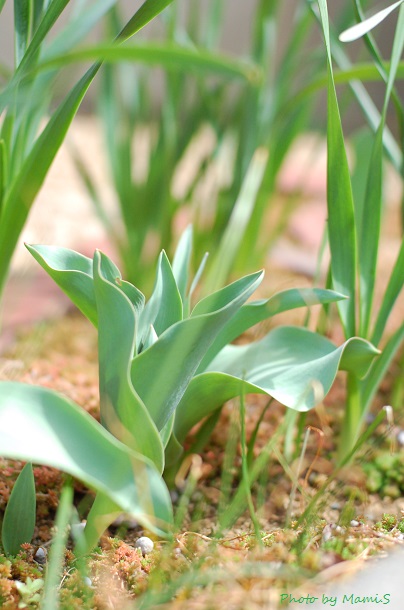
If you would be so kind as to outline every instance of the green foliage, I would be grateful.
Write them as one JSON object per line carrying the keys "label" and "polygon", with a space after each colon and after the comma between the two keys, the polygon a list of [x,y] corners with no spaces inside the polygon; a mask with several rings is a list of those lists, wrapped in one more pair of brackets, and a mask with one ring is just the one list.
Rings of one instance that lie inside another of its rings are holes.
{"label": "green foliage", "polygon": [[[257,72],[250,66],[215,55],[199,53],[196,49],[185,49],[177,45],[157,45],[134,47],[120,46],[140,30],[170,4],[173,0],[146,0],[126,24],[110,34],[115,43],[108,42],[98,46],[76,49],[77,45],[83,42],[99,21],[114,4],[114,0],[103,0],[91,3],[77,3],[77,10],[73,11],[64,28],[49,42],[53,27],[69,4],[69,0],[55,0],[49,3],[15,2],[15,68],[0,94],[0,109],[3,119],[0,131],[0,295],[3,291],[12,255],[31,208],[82,100],[104,61],[140,61],[153,64],[165,63],[178,69],[194,69],[256,80]],[[47,119],[55,97],[55,79],[63,67],[72,62],[84,61],[90,59],[96,62],[87,70]],[[47,121],[45,128],[40,124]]]}
{"label": "green foliage", "polygon": [[[338,348],[321,336],[302,329],[290,327],[273,329],[264,339],[247,346],[225,346],[246,329],[278,312],[309,304],[339,301],[343,297],[333,291],[304,289],[279,293],[270,299],[246,303],[263,278],[262,272],[247,276],[203,298],[191,309],[188,285],[193,232],[189,227],[181,239],[172,267],[163,251],[159,258],[154,290],[148,302],[136,287],[122,279],[119,270],[107,256],[96,250],[92,261],[69,250],[42,246],[28,246],[29,250],[59,285],[98,328],[101,413],[103,428],[74,404],[53,392],[40,388],[5,382],[0,397],[0,424],[5,433],[0,440],[0,454],[10,458],[27,459],[59,468],[80,479],[98,492],[89,516],[86,530],[87,544],[91,548],[117,512],[125,510],[150,528],[167,528],[172,518],[167,491],[160,476],[165,467],[177,464],[182,452],[181,444],[190,428],[221,407],[226,400],[250,391],[274,396],[293,409],[308,410],[324,398],[340,367],[363,376],[378,352],[369,342],[353,338]],[[252,469],[250,482],[257,476]]]}
{"label": "green foliage", "polygon": [[171,520],[171,507],[168,493],[155,467],[145,458],[135,453],[121,443],[78,406],[54,392],[42,388],[11,382],[3,382],[1,386],[0,403],[0,425],[3,432],[0,439],[0,454],[11,459],[22,459],[55,467],[81,480],[91,488],[108,496],[113,504],[115,512],[126,511],[147,527],[155,530],[168,525]]}
{"label": "green foliage", "polygon": [[[331,255],[332,286],[350,297],[348,303],[337,304],[341,321],[346,338],[356,334],[371,341],[377,347],[382,339],[386,323],[404,282],[402,271],[404,256],[404,242],[403,240],[378,312],[374,312],[373,301],[379,245],[383,195],[383,154],[387,112],[390,99],[393,95],[401,117],[403,109],[394,92],[394,84],[404,45],[404,8],[400,10],[388,73],[384,74],[384,68],[373,42],[369,40],[375,64],[386,81],[386,92],[379,122],[375,130],[367,172],[364,196],[353,198],[351,182],[333,72],[332,48],[326,0],[319,0],[320,18],[326,44],[328,71],[328,111],[327,115],[328,169],[327,173],[328,233]],[[404,325],[401,325],[385,345],[383,354],[370,368],[370,372],[363,381],[349,374],[347,382],[348,402],[339,445],[339,455],[341,459],[349,453],[354,445],[368,409],[381,381],[404,338]],[[371,19],[366,25],[359,24],[355,31],[362,35],[379,22]]]}
{"label": "green foliage", "polygon": [[400,452],[393,454],[384,452],[379,454],[373,460],[363,464],[363,468],[366,474],[366,488],[371,493],[377,493],[382,497],[387,496],[395,498],[400,497],[404,491],[404,459]]}
{"label": "green foliage", "polygon": [[[163,35],[167,48],[175,51],[180,43],[181,47],[176,58],[167,54],[168,62],[159,61],[164,70],[162,101],[157,104],[154,95],[156,76],[155,71],[124,65],[103,67],[99,108],[105,139],[105,148],[122,223],[119,227],[111,217],[107,201],[77,150],[74,154],[77,168],[100,217],[119,252],[125,276],[131,281],[145,283],[149,277],[153,257],[150,248],[157,254],[163,246],[170,252],[175,236],[175,226],[183,212],[195,225],[195,250],[197,259],[207,250],[214,252],[206,282],[207,293],[222,286],[235,266],[244,268],[260,262],[269,238],[261,234],[262,223],[280,166],[295,137],[307,126],[311,99],[304,99],[286,115],[282,109],[316,71],[317,59],[315,55],[302,66],[301,58],[306,52],[306,42],[313,24],[309,10],[303,6],[293,9],[293,31],[284,48],[279,42],[282,2],[258,1],[253,12],[253,21],[246,61],[224,61],[220,50],[221,36],[225,26],[223,0],[210,1],[204,4],[193,2],[187,14],[188,2],[179,1],[164,14]],[[191,69],[185,57],[198,48],[201,59],[223,59],[223,69],[215,71],[221,79],[207,78],[206,70],[198,74],[196,61]],[[150,135],[150,152],[138,151],[133,145],[142,130]],[[202,142],[207,131],[211,142],[203,156],[193,154],[197,141]],[[207,202],[198,194],[204,181],[212,182],[212,176],[215,182]],[[110,16],[110,30],[120,23],[119,11],[113,9]],[[136,176],[136,170],[147,159],[143,177]],[[152,52],[153,43],[145,43],[145,53]],[[278,233],[280,227],[271,227],[271,239]],[[275,51],[282,54],[278,61],[273,61]],[[135,84],[130,91],[126,85],[129,79]],[[142,51],[143,42],[133,50]]]}
{"label": "green foliage", "polygon": [[1,539],[1,543],[4,550],[7,555],[16,555],[20,550],[21,543],[30,543],[34,533],[36,512],[36,505],[35,484],[32,466],[29,462],[24,467],[18,477],[14,485],[7,505],[2,524]]}
{"label": "green foliage", "polygon": [[41,600],[41,591],[43,588],[44,583],[43,579],[39,578],[35,579],[28,577],[25,583],[19,581],[15,581],[17,589],[21,599],[18,605],[18,608],[38,608],[38,605]]}

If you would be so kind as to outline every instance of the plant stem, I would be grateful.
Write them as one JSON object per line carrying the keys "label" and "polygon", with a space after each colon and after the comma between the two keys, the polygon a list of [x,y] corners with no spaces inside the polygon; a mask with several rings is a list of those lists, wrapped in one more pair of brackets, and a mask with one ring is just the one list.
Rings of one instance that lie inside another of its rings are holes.
{"label": "plant stem", "polygon": [[347,380],[347,402],[344,420],[342,426],[338,451],[338,464],[342,461],[353,448],[359,435],[362,416],[361,400],[360,385],[357,376],[353,373],[348,373]]}

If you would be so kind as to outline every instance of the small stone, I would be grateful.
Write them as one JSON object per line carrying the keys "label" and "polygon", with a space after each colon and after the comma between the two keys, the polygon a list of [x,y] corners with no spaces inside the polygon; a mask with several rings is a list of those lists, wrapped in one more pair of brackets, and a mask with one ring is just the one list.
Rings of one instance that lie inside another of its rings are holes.
{"label": "small stone", "polygon": [[89,587],[92,587],[93,585],[92,580],[87,576],[86,575],[83,579],[84,584]]}
{"label": "small stone", "polygon": [[365,418],[365,422],[368,426],[369,425],[375,420],[375,415],[372,413],[368,413]]}
{"label": "small stone", "polygon": [[34,555],[34,561],[40,565],[44,565],[46,564],[47,556],[47,552],[45,548],[43,547],[38,547]]}
{"label": "small stone", "polygon": [[337,502],[336,502],[331,505],[331,509],[336,510],[340,510],[341,506],[341,504]]}
{"label": "small stone", "polygon": [[78,539],[82,534],[86,525],[86,521],[85,520],[80,523],[78,523],[72,524],[70,529],[72,538],[76,541],[78,540]]}
{"label": "small stone", "polygon": [[332,526],[328,524],[328,525],[325,526],[322,533],[322,540],[323,542],[327,542],[329,539],[333,537],[332,530]]}
{"label": "small stone", "polygon": [[400,446],[404,446],[404,430],[400,430],[397,434],[397,441]]}
{"label": "small stone", "polygon": [[141,550],[143,556],[144,556],[152,552],[154,547],[154,543],[153,542],[150,538],[146,537],[142,537],[137,540],[135,544],[135,548]]}
{"label": "small stone", "polygon": [[351,519],[350,525],[353,527],[358,527],[360,525],[360,521],[359,523],[358,521],[353,519],[352,521]]}

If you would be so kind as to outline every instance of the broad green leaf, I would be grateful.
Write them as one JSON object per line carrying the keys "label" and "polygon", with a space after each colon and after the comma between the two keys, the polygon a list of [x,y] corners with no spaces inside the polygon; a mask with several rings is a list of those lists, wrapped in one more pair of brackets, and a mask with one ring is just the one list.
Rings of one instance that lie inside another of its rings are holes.
{"label": "broad green leaf", "polygon": [[334,289],[349,297],[348,301],[340,302],[338,306],[346,337],[350,337],[355,334],[356,256],[356,243],[354,209],[352,191],[349,170],[336,92],[333,76],[331,47],[327,6],[326,0],[318,0],[321,20],[327,52],[328,76],[327,146],[327,195],[328,217],[328,231],[331,254],[331,264]]}
{"label": "broad green leaf", "polygon": [[346,30],[338,37],[341,42],[352,42],[365,35],[382,22],[386,17],[403,3],[403,0],[399,0],[399,1],[385,8],[362,22],[358,23]]}
{"label": "broad green leaf", "polygon": [[14,485],[7,504],[3,520],[1,538],[3,548],[7,555],[16,555],[20,550],[21,544],[31,542],[34,533],[36,517],[36,505],[35,484],[32,466],[32,463],[27,463],[20,473]]}
{"label": "broad green leaf", "polygon": [[33,14],[33,5],[32,0],[14,0],[14,20],[15,42],[15,52],[16,66],[19,65],[28,46],[32,23]]}
{"label": "broad green leaf", "polygon": [[210,364],[206,371],[194,377],[177,408],[174,430],[177,439],[181,442],[191,427],[218,408],[228,400],[243,393],[263,393],[273,397],[287,407],[300,411],[306,411],[312,408],[324,398],[329,391],[339,368],[355,372],[359,376],[365,375],[378,352],[369,342],[358,338],[350,339],[339,347],[323,337],[300,327],[280,327],[273,330],[262,340],[251,344],[240,346],[226,346]]}
{"label": "broad green leaf", "polygon": [[98,324],[97,310],[95,300],[93,284],[93,261],[89,258],[69,249],[52,246],[32,245],[26,244],[27,249],[50,276],[96,328]]}
{"label": "broad green leaf", "polygon": [[233,300],[237,298],[240,294],[241,287],[245,284],[247,279],[251,281],[252,277],[256,281],[258,286],[261,283],[264,276],[264,271],[261,271],[236,281],[205,297],[198,302],[192,311],[191,317],[197,317],[205,314],[209,314],[232,303]]}
{"label": "broad green leaf", "polygon": [[262,76],[260,70],[252,64],[220,54],[207,52],[201,49],[189,48],[167,43],[163,44],[154,42],[137,42],[136,44],[123,46],[118,44],[112,45],[97,45],[67,52],[53,56],[48,55],[34,68],[33,73],[59,68],[71,63],[83,62],[91,60],[110,63],[121,62],[141,62],[150,65],[157,65],[175,71],[211,72],[227,78],[240,78],[246,80],[255,86]]}
{"label": "broad green leaf", "polygon": [[172,521],[171,503],[167,489],[159,473],[149,460],[127,448],[84,411],[69,400],[54,392],[43,388],[12,382],[3,382],[0,386],[0,455],[12,459],[31,461],[60,469],[83,481],[86,485],[106,495],[125,512],[130,514],[146,527],[154,531],[165,530]]}
{"label": "broad green leaf", "polygon": [[191,261],[193,237],[193,232],[192,225],[189,225],[182,234],[175,252],[173,260],[172,269],[173,273],[183,304],[185,303],[186,293],[188,286],[190,265]]}
{"label": "broad green leaf", "polygon": [[[36,245],[25,245],[37,261],[50,276],[94,326],[98,326],[97,310],[95,300],[93,282],[93,260],[69,249],[52,246]],[[117,266],[107,256],[103,255],[103,271],[111,282],[118,281],[119,288],[131,302],[138,315],[144,307],[145,297],[138,289],[128,282],[121,279],[121,274]]]}
{"label": "broad green leaf", "polygon": [[108,280],[103,274],[103,265],[106,261],[106,257],[97,251],[94,258],[94,290],[98,315],[99,384],[100,388],[101,422],[109,431],[127,446],[147,457],[153,462],[161,473],[164,467],[164,453],[159,434],[143,403],[133,388],[129,374],[134,351],[136,332],[136,315],[133,306],[117,285]]}
{"label": "broad green leaf", "polygon": [[274,294],[270,299],[255,301],[245,304],[226,324],[218,334],[215,340],[207,352],[198,369],[198,372],[202,372],[213,358],[219,353],[221,349],[238,337],[244,332],[253,326],[277,314],[297,308],[304,307],[310,307],[319,304],[327,304],[347,298],[340,294],[330,290],[305,288],[303,289],[291,289]]}
{"label": "broad green leaf", "polygon": [[217,293],[213,301],[209,303],[209,313],[205,313],[203,304],[200,313],[191,317],[179,322],[165,331],[153,345],[134,359],[132,363],[131,377],[134,388],[146,406],[160,431],[170,418],[207,350],[222,326],[231,318],[254,291],[263,278],[260,272],[246,277],[221,291],[226,298]]}

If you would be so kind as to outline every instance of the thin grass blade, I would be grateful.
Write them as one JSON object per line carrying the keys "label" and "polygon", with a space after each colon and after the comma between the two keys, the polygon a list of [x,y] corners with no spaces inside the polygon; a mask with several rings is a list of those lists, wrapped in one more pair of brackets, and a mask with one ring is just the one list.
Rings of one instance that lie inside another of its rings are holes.
{"label": "thin grass blade", "polygon": [[327,6],[326,0],[318,0],[322,27],[326,46],[328,69],[328,100],[327,123],[327,194],[328,216],[328,230],[331,255],[331,263],[334,289],[349,297],[349,301],[339,302],[338,307],[346,338],[355,336],[356,323],[355,318],[356,284],[356,243],[354,209],[353,198],[348,164],[333,74],[331,47]]}
{"label": "thin grass blade", "polygon": [[403,287],[404,279],[403,268],[404,270],[404,240],[402,240],[399,253],[396,261],[387,287],[384,294],[382,304],[379,311],[371,339],[373,344],[378,345],[383,335],[385,327],[393,307]]}
{"label": "thin grass blade", "polygon": [[32,0],[14,0],[14,21],[15,43],[15,65],[18,67],[28,46],[31,32],[33,13],[33,4]]}
{"label": "thin grass blade", "polygon": [[62,576],[66,543],[68,535],[68,527],[70,520],[73,504],[73,486],[68,482],[63,488],[61,494],[55,521],[55,532],[49,554],[49,559],[46,572],[43,596],[40,606],[40,610],[55,610],[59,605],[59,593]]}
{"label": "thin grass blade", "polygon": [[359,242],[360,262],[360,309],[361,313],[360,334],[364,337],[368,336],[371,314],[376,275],[383,193],[382,189],[383,183],[383,134],[386,121],[388,107],[396,76],[396,72],[404,47],[404,7],[401,6],[393,45],[390,68],[379,129],[376,134],[369,170],[366,194],[361,225],[361,233]]}

